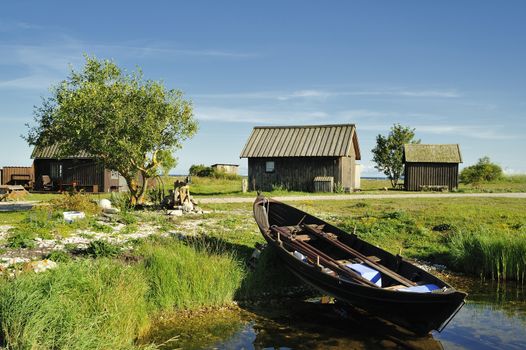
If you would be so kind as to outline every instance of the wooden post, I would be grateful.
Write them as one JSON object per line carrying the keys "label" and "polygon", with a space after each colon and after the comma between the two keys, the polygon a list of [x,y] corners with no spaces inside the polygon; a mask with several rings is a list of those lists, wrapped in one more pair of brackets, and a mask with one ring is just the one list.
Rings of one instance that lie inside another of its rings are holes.
{"label": "wooden post", "polygon": [[248,179],[244,178],[242,180],[242,192],[245,193],[248,191]]}

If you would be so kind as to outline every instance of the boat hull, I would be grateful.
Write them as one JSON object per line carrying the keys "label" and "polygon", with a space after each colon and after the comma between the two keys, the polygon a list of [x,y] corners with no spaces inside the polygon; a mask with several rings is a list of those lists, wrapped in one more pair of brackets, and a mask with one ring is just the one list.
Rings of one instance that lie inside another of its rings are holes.
{"label": "boat hull", "polygon": [[[269,233],[268,226],[272,226],[273,222],[285,219],[282,211],[277,219],[273,217],[270,209],[267,221],[261,219],[262,213],[257,213],[258,200],[254,205],[254,213],[261,232],[267,242],[277,250],[281,260],[289,270],[305,282],[323,293],[331,296],[338,300],[367,311],[375,315],[404,327],[417,334],[425,334],[433,330],[441,330],[463,305],[467,294],[448,287],[446,292],[434,293],[414,293],[371,287],[324,273],[317,267],[302,261],[296,258],[276,240]],[[292,207],[288,207],[289,211],[297,211],[292,215],[292,222],[275,222],[282,226],[286,224],[293,225],[299,217],[306,217],[307,214]],[[416,267],[412,266],[419,273],[428,275],[438,285],[437,278]],[[285,204],[274,201],[270,204],[285,206]],[[317,222],[330,225],[316,218]],[[383,250],[385,255],[393,256]],[[442,285],[449,287],[446,283],[442,281]]]}

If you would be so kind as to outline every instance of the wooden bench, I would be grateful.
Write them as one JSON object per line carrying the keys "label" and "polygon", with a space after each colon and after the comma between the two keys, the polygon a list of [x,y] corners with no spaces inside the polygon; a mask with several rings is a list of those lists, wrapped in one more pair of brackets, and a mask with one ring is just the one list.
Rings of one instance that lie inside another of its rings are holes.
{"label": "wooden bench", "polygon": [[435,191],[444,192],[449,190],[447,189],[449,189],[447,185],[421,185],[420,188],[421,191]]}

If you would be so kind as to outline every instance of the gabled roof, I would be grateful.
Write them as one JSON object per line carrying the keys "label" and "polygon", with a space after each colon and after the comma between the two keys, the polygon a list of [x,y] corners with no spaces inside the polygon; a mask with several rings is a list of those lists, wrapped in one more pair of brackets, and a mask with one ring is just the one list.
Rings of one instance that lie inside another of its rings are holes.
{"label": "gabled roof", "polygon": [[408,163],[462,163],[462,158],[458,144],[404,144],[404,160]]}
{"label": "gabled roof", "polygon": [[76,155],[72,156],[67,156],[59,157],[60,151],[60,146],[57,144],[50,146],[35,146],[31,155],[31,159],[89,159],[94,158],[86,152],[80,152]]}
{"label": "gabled roof", "polygon": [[360,156],[358,141],[354,124],[342,124],[338,125],[283,126],[254,127],[254,128],[239,158],[264,157],[336,157],[356,155],[356,159],[359,160]]}

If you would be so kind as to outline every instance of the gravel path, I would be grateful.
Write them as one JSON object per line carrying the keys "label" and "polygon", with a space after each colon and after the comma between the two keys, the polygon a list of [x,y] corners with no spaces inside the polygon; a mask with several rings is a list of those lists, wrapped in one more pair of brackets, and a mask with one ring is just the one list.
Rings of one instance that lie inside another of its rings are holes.
{"label": "gravel path", "polygon": [[[526,198],[526,193],[418,193],[410,194],[406,193],[404,194],[361,194],[339,195],[327,195],[305,196],[285,196],[271,197],[274,199],[285,202],[291,201],[312,200],[348,200],[371,199],[385,199],[408,198],[451,198],[474,197],[487,197],[510,198]],[[244,203],[253,202],[255,198],[249,197],[225,197],[221,198],[199,198],[197,199],[199,203],[207,204],[228,203]]]}

